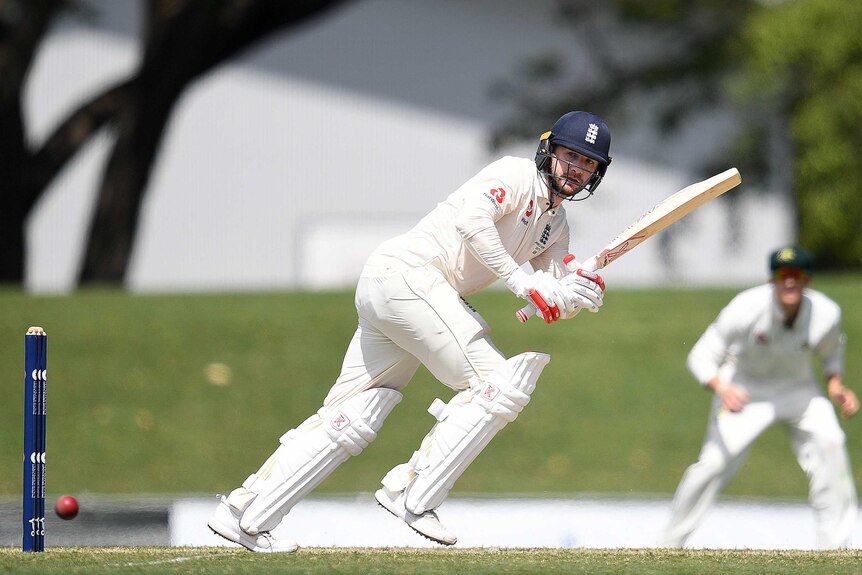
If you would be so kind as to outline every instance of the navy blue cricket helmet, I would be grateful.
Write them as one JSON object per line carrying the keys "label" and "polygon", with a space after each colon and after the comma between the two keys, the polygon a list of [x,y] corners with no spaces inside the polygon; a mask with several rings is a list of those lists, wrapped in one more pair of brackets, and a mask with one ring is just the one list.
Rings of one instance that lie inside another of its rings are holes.
{"label": "navy blue cricket helmet", "polygon": [[[553,147],[557,145],[565,147],[595,160],[599,163],[598,169],[582,187],[581,191],[587,191],[582,197],[579,193],[567,198],[571,200],[582,200],[593,194],[601,182],[612,159],[609,153],[611,137],[607,124],[597,115],[583,111],[573,111],[564,115],[557,120],[550,131],[541,135],[535,158],[537,170],[552,176],[551,164]],[[559,191],[555,186],[555,192]]]}

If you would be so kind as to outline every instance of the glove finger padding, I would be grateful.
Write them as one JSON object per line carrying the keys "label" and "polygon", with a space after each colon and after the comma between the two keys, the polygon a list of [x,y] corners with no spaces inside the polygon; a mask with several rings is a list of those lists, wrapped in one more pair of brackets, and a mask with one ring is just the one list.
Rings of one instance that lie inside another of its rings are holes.
{"label": "glove finger padding", "polygon": [[534,287],[530,294],[532,299],[541,312],[546,323],[551,323],[560,319],[567,311],[568,302],[561,285],[557,279],[552,276],[541,271],[537,271],[531,276],[535,279]]}
{"label": "glove finger padding", "polygon": [[603,304],[604,282],[600,275],[594,273],[583,269],[579,269],[574,272],[566,276],[561,280],[561,284],[568,290],[568,295],[575,303],[575,305],[588,309],[591,313],[596,313]]}
{"label": "glove finger padding", "polygon": [[578,304],[568,289],[562,284],[560,280],[549,274],[545,274],[543,279],[542,286],[551,296],[559,310],[557,319],[567,319],[573,316],[576,312]]}
{"label": "glove finger padding", "polygon": [[[560,310],[554,303],[550,296],[544,297],[538,289],[534,289],[530,291],[529,297],[542,315],[546,323],[551,323],[560,319]],[[547,301],[550,300],[550,305]]]}

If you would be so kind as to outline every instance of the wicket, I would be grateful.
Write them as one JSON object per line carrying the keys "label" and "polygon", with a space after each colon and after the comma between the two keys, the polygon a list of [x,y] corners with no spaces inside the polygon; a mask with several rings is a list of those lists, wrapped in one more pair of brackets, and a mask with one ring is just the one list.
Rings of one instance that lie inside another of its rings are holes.
{"label": "wicket", "polygon": [[47,336],[42,327],[29,327],[25,337],[24,420],[23,503],[23,532],[22,551],[44,552],[46,442]]}

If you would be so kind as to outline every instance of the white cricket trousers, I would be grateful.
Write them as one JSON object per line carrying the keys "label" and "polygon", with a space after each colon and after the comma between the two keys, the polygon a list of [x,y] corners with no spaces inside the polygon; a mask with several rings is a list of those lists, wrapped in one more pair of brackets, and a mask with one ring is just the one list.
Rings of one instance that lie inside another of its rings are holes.
{"label": "white cricket trousers", "polygon": [[775,422],[785,423],[790,431],[792,446],[800,466],[809,478],[809,501],[813,508],[817,525],[818,546],[825,549],[846,547],[855,524],[857,508],[856,492],[845,445],[845,436],[832,405],[815,384],[801,388],[794,388],[770,400],[751,401],[741,412],[733,413],[723,408],[719,397],[713,399],[706,437],[698,461],[686,470],[674,496],[670,522],[658,544],[665,546],[682,546],[701,521],[722,490],[742,465],[753,441]]}
{"label": "white cricket trousers", "polygon": [[[234,490],[229,497],[232,506],[245,512],[261,495],[279,508],[256,510],[261,519],[255,519],[256,529],[271,530],[298,500],[313,489],[346,459],[346,451],[334,443],[329,435],[320,429],[328,414],[336,413],[340,406],[362,392],[374,388],[388,388],[399,392],[408,384],[421,362],[442,382],[454,390],[468,394],[471,385],[478,385],[507,361],[488,339],[488,326],[445,280],[441,274],[429,269],[415,269],[406,273],[382,277],[361,277],[355,294],[359,323],[345,355],[341,373],[325,399],[323,408],[281,438],[279,448],[242,487]],[[383,421],[379,420],[372,432],[362,437],[366,444],[373,440]],[[422,445],[433,442],[433,426]]]}
{"label": "white cricket trousers", "polygon": [[381,277],[360,277],[356,291],[355,302],[359,318],[359,323],[344,357],[341,373],[324,401],[324,406],[328,409],[369,388],[383,387],[400,391],[407,385],[421,362],[441,382],[456,391],[466,390],[472,383],[481,381],[505,362],[505,357],[489,340],[489,327],[482,317],[465,302],[440,273],[432,268],[419,268],[405,273]]}

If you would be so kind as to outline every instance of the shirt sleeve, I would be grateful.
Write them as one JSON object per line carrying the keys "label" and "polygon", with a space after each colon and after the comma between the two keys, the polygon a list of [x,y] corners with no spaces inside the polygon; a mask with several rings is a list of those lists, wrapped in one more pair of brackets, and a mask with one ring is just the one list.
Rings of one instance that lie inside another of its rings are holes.
{"label": "shirt sleeve", "polygon": [[[483,184],[484,190],[475,189],[467,195],[455,223],[458,231],[468,248],[482,263],[499,277],[506,280],[519,266],[505,248],[495,224],[497,220],[513,210],[515,203],[511,197],[511,190],[501,182],[484,180]],[[498,196],[502,191],[503,197]]]}
{"label": "shirt sleeve", "polygon": [[839,310],[835,319],[828,330],[812,350],[821,363],[823,372],[826,377],[833,375],[843,375],[846,344],[846,335],[841,331],[840,314]]}
{"label": "shirt sleeve", "polygon": [[728,352],[736,336],[739,332],[736,307],[732,303],[724,308],[716,319],[706,330],[694,345],[687,359],[687,368],[701,385],[706,385],[718,372],[727,357]]}

